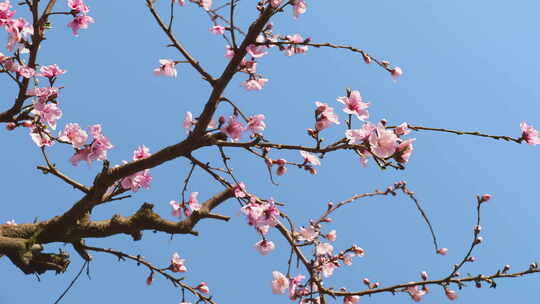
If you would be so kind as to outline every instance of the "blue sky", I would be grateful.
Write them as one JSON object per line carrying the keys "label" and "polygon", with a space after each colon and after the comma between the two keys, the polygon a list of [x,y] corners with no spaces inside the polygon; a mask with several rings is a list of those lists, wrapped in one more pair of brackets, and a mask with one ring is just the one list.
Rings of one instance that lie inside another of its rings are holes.
{"label": "blue sky", "polygon": [[[287,57],[273,49],[260,62],[257,70],[271,80],[261,92],[247,92],[239,86],[245,75],[238,75],[223,94],[236,102],[245,113],[267,115],[265,136],[273,142],[310,145],[305,129],[312,126],[314,101],[323,101],[341,109],[335,98],[344,95],[346,88],[358,89],[370,104],[371,121],[386,118],[390,124],[400,123],[474,131],[519,137],[521,120],[540,127],[538,74],[540,63],[534,58],[540,52],[538,10],[540,5],[531,1],[510,2],[506,1],[309,1],[309,11],[294,21],[289,10],[274,19],[274,33],[287,34],[299,33],[315,41],[349,44],[402,67],[405,73],[396,84],[382,68],[364,64],[359,55],[340,50],[310,48],[307,54]],[[492,193],[493,199],[484,207],[482,220],[484,243],[473,252],[479,261],[467,265],[461,273],[490,274],[508,263],[516,270],[526,269],[529,263],[539,258],[540,246],[536,240],[538,205],[538,148],[475,137],[425,132],[415,133],[415,150],[405,171],[380,170],[372,163],[364,169],[352,153],[342,152],[326,155],[316,177],[291,167],[276,187],[269,182],[264,164],[241,151],[229,150],[235,172],[252,192],[287,203],[285,210],[299,226],[322,214],[328,201],[341,201],[355,194],[385,188],[397,180],[406,180],[427,211],[442,246],[451,249],[446,256],[434,255],[428,230],[411,201],[402,196],[362,200],[337,212],[325,229],[337,229],[336,249],[344,249],[354,243],[367,250],[365,258],[355,260],[352,267],[339,268],[327,284],[363,290],[362,278],[367,277],[385,286],[417,280],[419,271],[427,270],[432,278],[443,278],[465,253],[471,241],[474,222],[475,194]],[[58,125],[76,121],[84,127],[100,122],[115,148],[108,153],[113,165],[129,159],[136,146],[145,144],[154,152],[186,137],[181,125],[185,111],[199,114],[209,94],[209,86],[187,65],[178,65],[178,79],[158,78],[151,74],[161,58],[181,60],[151,17],[143,1],[87,1],[96,23],[73,38],[64,15],[52,18],[53,28],[42,46],[40,64],[57,64],[70,71],[57,82],[64,87],[59,101],[64,114]],[[272,270],[286,271],[288,250],[278,233],[269,232],[278,250],[263,258],[251,246],[260,239],[239,214],[238,204],[231,200],[217,210],[232,217],[230,223],[203,221],[198,227],[199,237],[145,233],[142,241],[132,242],[128,236],[88,240],[88,245],[113,248],[142,256],[158,265],[167,266],[171,254],[177,250],[187,262],[186,282],[194,284],[205,280],[219,303],[242,302],[274,303],[291,302],[284,296],[271,295],[270,284]],[[19,223],[48,219],[68,209],[81,195],[50,176],[44,176],[34,168],[43,163],[26,130],[0,131],[4,148],[0,160],[4,172],[2,221],[14,219]],[[91,268],[91,280],[82,276],[62,303],[180,303],[179,291],[158,276],[151,287],[144,285],[148,271],[129,262],[118,262],[114,257],[95,253]],[[4,258],[0,260],[0,270],[6,286],[0,296],[0,303],[52,303],[75,276],[83,261],[68,246],[48,245],[47,250],[64,249],[72,254],[72,264],[64,275],[25,276]],[[96,208],[94,219],[105,219],[116,213],[129,215],[144,202],[152,202],[160,215],[171,220],[169,201],[177,198],[190,163],[180,158],[153,170],[153,188],[136,193],[133,198]],[[190,3],[176,9],[175,34],[212,75],[219,75],[226,64],[223,39],[209,33],[210,22],[203,11]],[[540,294],[537,288],[540,279],[534,275],[525,279],[499,280],[497,290],[470,286],[460,291],[457,303],[532,303]],[[53,160],[64,171],[89,185],[101,165],[71,167],[68,160],[71,150],[57,145],[49,151]],[[195,172],[188,191],[198,191],[202,201],[221,189],[200,170]],[[238,24],[246,27],[256,15],[255,1],[241,1],[237,8]],[[362,303],[404,303],[409,296],[386,294],[361,299]],[[14,86],[4,77],[0,81],[5,105],[13,99]],[[423,303],[448,302],[441,288],[434,287]],[[208,148],[194,154],[218,166],[217,149]],[[341,138],[344,126],[324,130],[325,139]],[[274,158],[299,159],[298,152],[274,152]],[[160,14],[167,16],[167,1],[159,1]],[[59,1],[57,10],[66,10],[65,1]],[[229,108],[222,108],[218,113],[228,115]]]}

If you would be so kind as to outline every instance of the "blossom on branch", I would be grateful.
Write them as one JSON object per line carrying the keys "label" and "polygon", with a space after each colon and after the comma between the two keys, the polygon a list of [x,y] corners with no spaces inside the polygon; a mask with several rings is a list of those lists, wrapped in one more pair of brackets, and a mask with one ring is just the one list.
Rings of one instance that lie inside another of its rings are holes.
{"label": "blossom on branch", "polygon": [[159,59],[160,67],[155,69],[154,70],[154,75],[158,76],[177,77],[177,71],[175,67],[176,64],[174,60],[168,59]]}

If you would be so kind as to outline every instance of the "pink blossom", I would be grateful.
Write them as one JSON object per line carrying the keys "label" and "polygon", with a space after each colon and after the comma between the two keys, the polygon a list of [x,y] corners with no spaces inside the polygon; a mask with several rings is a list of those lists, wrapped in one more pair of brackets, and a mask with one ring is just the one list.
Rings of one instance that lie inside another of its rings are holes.
{"label": "pink blossom", "polygon": [[80,128],[79,124],[75,123],[69,123],[65,125],[64,130],[60,132],[59,137],[60,140],[68,142],[72,144],[75,149],[79,149],[85,145],[88,138],[88,133]]}
{"label": "pink blossom", "polygon": [[338,268],[338,267],[334,262],[330,261],[328,261],[322,265],[322,272],[324,277],[330,277],[333,273],[336,268]]}
{"label": "pink blossom", "polygon": [[398,162],[403,163],[407,163],[413,151],[413,147],[412,143],[415,141],[414,137],[413,139],[409,139],[400,143],[397,148],[396,153],[394,157]]}
{"label": "pink blossom", "polygon": [[248,120],[247,129],[251,131],[254,134],[259,134],[265,129],[266,125],[264,121],[265,117],[263,114],[257,114],[259,115],[251,116]]}
{"label": "pink blossom", "polygon": [[246,197],[246,191],[245,193],[246,187],[245,185],[242,181],[235,186],[233,192],[234,190],[234,196],[237,198],[241,198]]}
{"label": "pink blossom", "polygon": [[327,243],[319,243],[316,247],[316,254],[319,255],[331,255],[333,251],[333,247],[331,244]]}
{"label": "pink blossom", "polygon": [[59,93],[59,89],[55,87],[47,87],[45,88],[35,88],[31,90],[29,90],[27,94],[31,96],[35,96],[37,97],[39,102],[41,103],[45,103],[48,101],[53,100],[57,98]]}
{"label": "pink blossom", "polygon": [[47,103],[45,104],[35,100],[33,104],[34,108],[31,113],[39,116],[41,121],[48,124],[54,131],[56,128],[56,121],[62,117],[62,111],[59,109],[57,104],[53,103]]}
{"label": "pink blossom", "polygon": [[174,272],[186,272],[187,270],[186,266],[184,265],[185,259],[180,259],[180,257],[178,253],[176,251],[172,256],[171,260],[171,264],[169,267],[170,270]]}
{"label": "pink blossom", "polygon": [[318,230],[317,230],[311,226],[310,227],[306,229],[307,228],[302,227],[298,230],[300,231],[295,232],[295,236],[298,241],[302,241],[311,242],[317,238],[319,234]]}
{"label": "pink blossom", "polygon": [[354,256],[353,254],[348,254],[344,255],[343,259],[343,263],[346,265],[351,266],[352,264],[352,260]]}
{"label": "pink blossom", "polygon": [[269,200],[268,202],[264,202],[260,203],[251,202],[247,204],[241,208],[241,212],[245,214],[249,225],[252,225],[264,234],[265,234],[269,226],[274,226],[278,224],[277,218],[280,214],[273,200]]}
{"label": "pink blossom", "polygon": [[246,90],[251,91],[256,90],[260,91],[268,81],[268,79],[264,78],[258,78],[256,79],[250,79],[243,82],[241,84]]}
{"label": "pink blossom", "polygon": [[363,257],[365,252],[364,250],[356,245],[353,245],[351,248],[351,249],[356,256]]}
{"label": "pink blossom", "polygon": [[345,134],[347,139],[348,139],[351,144],[357,143],[361,143],[366,140],[368,139],[371,134],[377,128],[370,122],[368,122],[363,125],[361,129],[352,129],[346,130]]}
{"label": "pink blossom", "polygon": [[38,147],[49,146],[51,146],[55,143],[49,135],[43,131],[33,128],[30,133],[31,138]]}
{"label": "pink blossom", "polygon": [[257,251],[262,255],[266,255],[275,249],[275,246],[273,242],[272,241],[268,241],[264,239],[255,244],[254,246]]}
{"label": "pink blossom", "polygon": [[411,287],[407,287],[406,290],[409,294],[411,296],[412,300],[416,302],[420,302],[422,299],[422,298],[426,293],[425,291],[418,288],[418,286],[409,286]]}
{"label": "pink blossom", "polygon": [[489,194],[485,194],[480,197],[480,201],[481,203],[486,202],[490,200],[492,196]]}
{"label": "pink blossom", "polygon": [[334,242],[336,239],[336,230],[331,230],[327,235],[326,233],[326,238],[331,241]]}
{"label": "pink blossom", "polygon": [[281,3],[282,0],[270,0],[270,3],[273,8],[277,8]]}
{"label": "pink blossom", "polygon": [[68,5],[71,9],[73,11],[77,13],[87,14],[89,12],[89,8],[87,5],[86,6],[82,0],[68,0]]}
{"label": "pink blossom", "polygon": [[[267,51],[267,47],[263,45],[259,45],[251,44],[246,47],[247,52],[254,58],[260,58],[267,54],[266,49]],[[265,41],[265,37],[261,35],[256,38],[256,42],[261,43]]]}
{"label": "pink blossom", "polygon": [[12,51],[18,43],[22,43],[24,39],[28,37],[29,35],[33,35],[33,29],[32,25],[27,22],[24,18],[20,18],[16,19],[11,19],[7,20],[7,25],[6,23],[5,28],[9,35],[8,39],[8,43],[6,48],[10,51]]}
{"label": "pink blossom", "polygon": [[422,271],[420,274],[420,276],[422,280],[426,280],[428,279],[428,275],[426,271]]}
{"label": "pink blossom", "polygon": [[276,174],[279,176],[282,176],[287,173],[288,169],[284,166],[278,166],[276,170]]}
{"label": "pink blossom", "polygon": [[231,59],[234,55],[234,51],[232,47],[233,46],[227,45],[226,46],[226,51],[224,56],[227,58]]}
{"label": "pink blossom", "polygon": [[397,142],[398,138],[392,131],[386,130],[383,124],[379,123],[375,132],[371,133],[369,140],[371,151],[373,154],[380,158],[388,158],[394,154],[398,146]]}
{"label": "pink blossom", "polygon": [[133,174],[122,179],[121,184],[122,188],[125,189],[130,189],[135,192],[142,188],[146,188],[146,189],[150,188],[150,185],[153,178],[152,177],[149,172],[149,169],[145,169],[147,170],[140,171]]}
{"label": "pink blossom", "polygon": [[299,152],[303,158],[303,163],[304,165],[309,164],[315,165],[317,166],[321,164],[320,161],[320,159],[316,156],[308,152],[304,151],[301,151]]}
{"label": "pink blossom", "polygon": [[[299,45],[293,44],[283,48],[283,50],[286,56],[291,56],[295,54],[303,54],[307,52],[308,50],[308,46],[306,45]],[[299,34],[295,34],[293,35],[287,35],[286,38],[289,41],[295,43],[301,43],[305,42],[304,38]]]}
{"label": "pink blossom", "polygon": [[7,0],[3,2],[0,2],[0,26],[3,26],[9,23],[7,22],[10,21],[16,11],[12,11],[10,10],[12,7],[9,0]]}
{"label": "pink blossom", "polygon": [[154,70],[154,75],[159,76],[177,77],[177,71],[175,68],[176,63],[173,60],[169,59],[161,59],[159,60],[160,64],[160,67],[155,69]]}
{"label": "pink blossom", "polygon": [[29,66],[23,65],[17,69],[17,74],[25,78],[30,78],[34,76],[35,74],[35,70]]}
{"label": "pink blossom", "polygon": [[192,192],[190,195],[190,197],[188,203],[189,207],[194,211],[199,211],[202,206],[202,205],[198,203],[197,197],[199,193],[197,192]]}
{"label": "pink blossom", "polygon": [[295,19],[299,17],[299,15],[304,14],[307,10],[307,5],[305,2],[305,0],[294,0],[293,5],[293,15]]}
{"label": "pink blossom", "polygon": [[194,120],[193,117],[192,113],[188,111],[189,112],[186,112],[183,124],[183,126],[186,130],[186,134],[187,133],[191,132],[193,126],[195,126],[197,122],[197,120]]}
{"label": "pink blossom", "polygon": [[73,20],[69,22],[67,26],[71,28],[74,36],[78,36],[78,31],[81,29],[87,29],[90,23],[95,23],[94,19],[92,17],[85,15],[79,15],[81,16],[76,16]]}
{"label": "pink blossom", "polygon": [[223,35],[225,32],[226,28],[224,26],[218,25],[214,25],[209,29],[212,34],[219,35]]}
{"label": "pink blossom", "polygon": [[107,137],[102,134],[101,125],[97,124],[90,127],[90,132],[93,137],[92,143],[85,148],[77,151],[71,158],[70,161],[75,167],[79,161],[84,160],[90,165],[92,161],[97,160],[103,160],[107,159],[107,151],[114,147],[110,142]]}
{"label": "pink blossom", "polygon": [[53,64],[53,65],[46,66],[42,66],[40,69],[40,74],[37,75],[40,76],[46,77],[50,79],[59,75],[66,73],[68,71],[60,69],[57,64]]}
{"label": "pink blossom", "polygon": [[345,296],[343,299],[343,304],[355,304],[359,302],[360,298],[359,296],[355,295],[353,296]]}
{"label": "pink blossom", "polygon": [[453,300],[457,299],[457,293],[456,291],[445,288],[445,293],[447,297],[449,300]]}
{"label": "pink blossom", "polygon": [[394,133],[398,136],[406,135],[410,133],[411,132],[408,127],[408,124],[405,122],[403,122],[403,123],[394,128]]}
{"label": "pink blossom", "polygon": [[369,114],[367,110],[370,104],[362,102],[362,99],[359,91],[355,90],[351,92],[349,97],[346,96],[337,98],[337,101],[345,105],[345,108],[343,108],[343,112],[356,115],[360,120],[364,120],[368,118]]}
{"label": "pink blossom", "polygon": [[241,137],[242,133],[245,129],[245,128],[241,123],[237,121],[237,117],[235,116],[230,116],[229,120],[228,120],[226,125],[222,126],[222,127],[220,131],[230,137],[233,142],[238,141]]}
{"label": "pink blossom", "polygon": [[207,11],[210,10],[210,9],[212,5],[212,0],[189,0],[192,2],[199,4],[203,9]]}
{"label": "pink blossom", "polygon": [[254,60],[249,60],[249,61],[244,58],[243,58],[240,64],[240,66],[239,70],[242,72],[249,74],[255,74],[256,72],[257,62]]}
{"label": "pink blossom", "polygon": [[272,283],[272,292],[275,294],[283,294],[285,291],[289,286],[289,280],[281,273],[277,271],[273,271],[272,274],[273,278]]}
{"label": "pink blossom", "polygon": [[175,201],[176,200],[171,200],[170,203],[169,203],[172,208],[172,213],[171,211],[172,216],[180,218],[182,216],[182,212],[180,204]]}
{"label": "pink blossom", "polygon": [[172,3],[178,2],[180,6],[184,6],[185,4],[185,0],[172,0]]}
{"label": "pink blossom", "polygon": [[133,153],[133,158],[131,158],[135,161],[146,158],[152,155],[149,152],[149,148],[144,145],[140,145]]}
{"label": "pink blossom", "polygon": [[288,295],[289,299],[294,301],[295,300],[302,294],[303,290],[303,288],[298,288],[298,286],[303,279],[305,279],[305,275],[298,275],[298,276],[291,278],[289,284]]}
{"label": "pink blossom", "polygon": [[210,292],[209,288],[205,282],[201,282],[196,288],[196,289],[205,294],[208,294]]}
{"label": "pink blossom", "polygon": [[340,124],[338,116],[334,113],[334,109],[326,104],[327,103],[322,103],[317,101],[315,103],[317,107],[316,112],[317,117],[316,122],[316,127],[317,131],[320,131],[324,129],[329,127],[332,123],[336,124]]}
{"label": "pink blossom", "polygon": [[539,132],[532,126],[524,122],[523,121],[520,125],[521,131],[522,129],[522,134],[521,139],[528,143],[530,145],[536,145],[540,144]]}

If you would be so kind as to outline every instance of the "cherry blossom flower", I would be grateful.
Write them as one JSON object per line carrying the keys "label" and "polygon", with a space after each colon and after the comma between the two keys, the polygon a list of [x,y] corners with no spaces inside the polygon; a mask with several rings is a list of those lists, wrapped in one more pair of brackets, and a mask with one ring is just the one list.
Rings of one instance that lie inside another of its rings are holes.
{"label": "cherry blossom flower", "polygon": [[540,144],[539,132],[532,126],[524,122],[523,121],[520,125],[521,131],[522,129],[522,134],[521,139],[523,140],[530,145],[536,145]]}
{"label": "cherry blossom flower", "polygon": [[423,290],[418,288],[418,286],[411,286],[406,288],[406,292],[408,292],[414,302],[419,302],[423,299],[421,298],[427,293]]}
{"label": "cherry blossom flower", "polygon": [[327,243],[319,243],[316,247],[316,254],[319,255],[331,255],[333,250],[333,246],[331,244]]}
{"label": "cherry blossom flower", "polygon": [[299,17],[300,15],[305,13],[307,10],[307,5],[305,2],[305,0],[294,0],[293,5],[293,16],[295,19]]}
{"label": "cherry blossom flower", "polygon": [[210,9],[212,5],[212,0],[189,0],[192,2],[196,3],[200,6],[205,10],[207,11],[210,10]]}
{"label": "cherry blossom flower", "polygon": [[92,161],[97,160],[103,160],[107,159],[107,151],[114,147],[106,136],[103,135],[101,125],[97,124],[90,127],[90,132],[93,137],[92,143],[85,148],[77,151],[70,159],[70,161],[75,167],[81,160],[85,160],[90,165]]}
{"label": "cherry blossom flower", "polygon": [[152,155],[149,152],[149,148],[144,145],[140,145],[133,153],[133,160],[135,161],[146,158]]}
{"label": "cherry blossom flower", "polygon": [[311,242],[317,238],[319,234],[318,230],[317,230],[311,226],[310,227],[306,229],[307,228],[302,227],[297,231],[295,232],[295,236],[298,241],[302,241]]}
{"label": "cherry blossom flower", "polygon": [[186,130],[186,134],[187,133],[191,132],[192,128],[196,125],[197,121],[198,120],[194,120],[193,117],[192,113],[188,111],[187,113],[186,111],[185,117],[183,122],[183,126]]}
{"label": "cherry blossom flower", "polygon": [[172,256],[171,260],[171,264],[169,267],[170,270],[174,272],[187,272],[187,267],[184,265],[185,259],[180,259],[180,257],[178,253],[176,251]]}
{"label": "cherry blossom flower", "polygon": [[326,262],[322,265],[322,272],[324,277],[330,277],[333,273],[336,268],[338,268],[338,267],[334,262],[330,261]]}
{"label": "cherry blossom flower", "polygon": [[273,242],[272,241],[268,241],[264,239],[255,244],[254,247],[261,255],[266,255],[275,249],[275,246]]}
{"label": "cherry blossom flower", "polygon": [[36,100],[34,100],[33,104],[34,108],[31,113],[39,116],[41,121],[48,124],[54,131],[56,128],[56,121],[62,117],[62,111],[59,109],[57,104],[53,103],[48,103],[44,104]]}
{"label": "cherry blossom flower", "polygon": [[32,25],[27,22],[24,18],[20,18],[16,19],[8,19],[5,28],[8,34],[8,42],[7,47],[8,51],[12,51],[16,46],[25,47],[21,44],[29,35],[33,35],[33,29]]}
{"label": "cherry blossom flower", "polygon": [[241,212],[245,214],[247,219],[248,225],[252,225],[264,234],[265,234],[270,226],[274,227],[278,224],[277,218],[280,214],[279,211],[275,205],[274,201],[271,199],[267,202],[258,203],[254,202],[250,202],[241,208]]}
{"label": "cherry blossom flower", "polygon": [[258,91],[262,90],[262,89],[268,80],[268,79],[258,77],[260,78],[254,79],[249,79],[241,83],[241,87],[242,85],[246,90],[251,91],[257,90]]}
{"label": "cherry blossom flower", "polygon": [[50,136],[46,133],[35,128],[32,128],[30,134],[31,138],[38,147],[49,146],[49,147],[53,145],[55,143],[54,142]]}
{"label": "cherry blossom flower", "polygon": [[245,185],[242,181],[235,186],[233,192],[234,190],[234,196],[237,198],[241,198],[246,197],[246,191],[245,193],[246,187]]}
{"label": "cherry blossom flower", "polygon": [[375,132],[371,133],[369,140],[371,152],[378,157],[383,159],[392,156],[395,152],[398,146],[397,142],[398,138],[392,131],[386,130],[383,124],[379,123]]}
{"label": "cherry blossom flower", "polygon": [[[308,46],[306,45],[297,45],[293,44],[283,48],[283,50],[286,56],[291,56],[295,54],[303,54],[307,52],[308,50]],[[305,41],[303,37],[299,34],[295,34],[293,35],[287,35],[286,38],[289,41],[295,43],[302,43]]]}
{"label": "cherry blossom flower", "polygon": [[198,203],[197,197],[199,193],[197,192],[192,192],[190,195],[190,197],[188,203],[189,207],[194,211],[199,211],[202,206],[202,205]]}
{"label": "cherry blossom flower", "polygon": [[218,25],[213,25],[209,30],[212,34],[219,35],[223,35],[225,32],[226,28],[224,26]]}
{"label": "cherry blossom flower", "polygon": [[321,164],[320,161],[320,159],[316,156],[308,152],[304,151],[299,151],[304,160],[304,165],[306,164],[310,164],[315,165],[317,166]]}
{"label": "cherry blossom flower", "polygon": [[353,90],[348,98],[347,96],[337,98],[337,101],[345,105],[345,108],[343,108],[343,112],[356,115],[362,121],[368,118],[369,116],[367,109],[371,103],[366,103],[362,102],[362,99],[359,91]]}
{"label": "cherry blossom flower", "polygon": [[261,134],[261,132],[265,129],[266,125],[264,121],[265,117],[263,114],[257,114],[259,115],[251,116],[248,120],[247,129],[251,131],[254,134]]}
{"label": "cherry blossom flower", "polygon": [[75,149],[79,149],[83,147],[86,143],[88,136],[87,132],[80,128],[79,124],[75,123],[69,123],[65,125],[64,130],[59,133],[59,139],[67,142],[71,143]]}
{"label": "cherry blossom flower", "polygon": [[130,189],[135,192],[142,188],[146,188],[146,189],[150,188],[150,185],[153,178],[150,174],[149,169],[145,169],[145,170],[137,172],[133,174],[122,179],[121,184],[122,188],[125,189]]}
{"label": "cherry blossom flower", "polygon": [[205,282],[202,282],[198,285],[197,285],[196,289],[205,294],[208,294],[210,292],[209,288]]}
{"label": "cherry blossom flower", "polygon": [[353,245],[351,248],[351,249],[356,256],[363,257],[365,252],[364,249],[361,248],[356,245]]}
{"label": "cherry blossom flower", "polygon": [[281,4],[282,0],[270,0],[270,3],[273,8],[276,8]]}
{"label": "cherry blossom flower", "polygon": [[87,29],[90,23],[95,23],[95,21],[92,17],[85,15],[79,15],[81,16],[76,16],[73,20],[69,22],[67,26],[71,28],[74,36],[78,37],[78,31],[81,29]]}
{"label": "cherry blossom flower", "polygon": [[27,94],[31,96],[35,96],[37,97],[39,102],[41,103],[45,103],[48,101],[53,100],[57,98],[59,93],[59,89],[55,87],[47,87],[45,88],[35,88],[31,90],[29,90]]}
{"label": "cherry blossom flower", "polygon": [[232,46],[228,45],[226,45],[226,51],[224,56],[227,58],[231,59],[234,55],[234,51]]}
{"label": "cherry blossom flower", "polygon": [[396,153],[394,157],[398,162],[403,163],[407,163],[413,151],[413,147],[412,143],[415,141],[414,137],[413,139],[409,139],[400,143],[397,148]]}
{"label": "cherry blossom flower", "polygon": [[184,6],[185,4],[185,0],[172,0],[172,3],[178,2],[180,6]]}
{"label": "cherry blossom flower", "polygon": [[10,10],[12,7],[9,0],[7,0],[3,2],[0,2],[0,26],[4,26],[8,24],[8,23],[16,12],[17,11],[12,11]]}
{"label": "cherry blossom flower", "polygon": [[241,137],[242,133],[245,129],[245,127],[238,121],[236,116],[230,116],[229,120],[228,120],[226,125],[222,126],[221,130],[220,131],[230,137],[232,142],[238,141]]}
{"label": "cherry blossom flower", "polygon": [[398,136],[406,135],[410,133],[411,132],[408,127],[408,124],[405,122],[403,122],[403,123],[394,128],[394,133]]}
{"label": "cherry blossom flower", "polygon": [[68,5],[71,9],[73,11],[76,13],[88,14],[87,13],[89,12],[89,8],[87,5],[86,6],[82,0],[68,0]]}
{"label": "cherry blossom flower", "polygon": [[275,294],[283,294],[285,291],[289,286],[289,281],[282,273],[277,271],[273,271],[272,274],[273,278],[272,283],[272,292]]}
{"label": "cherry blossom flower", "polygon": [[171,59],[161,59],[159,60],[160,64],[160,67],[153,70],[154,74],[154,75],[158,76],[177,77],[177,71],[175,67],[176,63]]}
{"label": "cherry blossom flower", "polygon": [[35,71],[34,69],[30,67],[25,65],[20,65],[22,66],[19,66],[16,72],[17,72],[17,74],[25,78],[30,78],[34,76],[35,75]]}
{"label": "cherry blossom flower", "polygon": [[346,130],[345,134],[347,139],[348,139],[351,144],[357,143],[361,143],[369,138],[369,137],[374,130],[376,130],[376,126],[371,123],[372,122],[368,122],[363,125],[361,129],[352,129]]}
{"label": "cherry blossom flower", "polygon": [[349,253],[343,256],[343,263],[346,265],[351,266],[352,264],[352,260],[354,256],[353,254],[349,254]]}
{"label": "cherry blossom flower", "polygon": [[328,106],[328,104],[316,101],[315,103],[317,107],[316,112],[317,117],[316,122],[316,127],[317,131],[320,131],[324,129],[329,127],[332,123],[336,124],[340,124],[338,116],[334,113],[334,109],[332,107]]}
{"label": "cherry blossom flower", "polygon": [[176,200],[171,200],[170,203],[169,203],[172,208],[172,213],[171,211],[172,216],[180,218],[182,215],[182,210],[180,204],[175,201]]}
{"label": "cherry blossom flower", "polygon": [[303,290],[304,289],[298,288],[300,283],[306,277],[303,275],[298,275],[298,276],[291,278],[289,282],[288,296],[290,300],[296,300],[301,294]]}
{"label": "cherry blossom flower", "polygon": [[46,77],[50,79],[51,79],[59,75],[66,73],[68,71],[60,69],[57,64],[53,64],[53,65],[46,66],[42,66],[40,69],[40,73],[37,75],[40,76]]}
{"label": "cherry blossom flower", "polygon": [[353,296],[345,296],[343,299],[343,304],[355,304],[359,302],[360,298],[359,296],[355,295]]}
{"label": "cherry blossom flower", "polygon": [[331,230],[327,235],[326,233],[326,238],[331,241],[334,242],[336,239],[336,230]]}

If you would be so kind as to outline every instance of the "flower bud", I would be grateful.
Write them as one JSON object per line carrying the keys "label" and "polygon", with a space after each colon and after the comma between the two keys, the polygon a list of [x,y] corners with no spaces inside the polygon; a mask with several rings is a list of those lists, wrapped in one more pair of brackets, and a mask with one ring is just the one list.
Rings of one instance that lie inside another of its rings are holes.
{"label": "flower bud", "polygon": [[503,267],[502,273],[506,273],[510,270],[511,266],[507,264]]}
{"label": "flower bud", "polygon": [[426,271],[422,271],[420,274],[421,279],[425,281],[426,280],[428,279],[428,275]]}
{"label": "flower bud", "polygon": [[276,171],[276,173],[278,176],[282,176],[283,175],[287,172],[287,168],[284,166],[279,166]]}
{"label": "flower bud", "polygon": [[479,233],[481,232],[482,228],[480,225],[476,225],[474,229],[474,232],[478,234]]}
{"label": "flower bud", "polygon": [[275,163],[279,166],[283,166],[285,165],[287,161],[284,159],[282,158],[275,161]]}
{"label": "flower bud", "polygon": [[448,249],[446,248],[440,248],[435,252],[438,254],[442,255],[446,255],[448,251]]}
{"label": "flower bud", "polygon": [[364,284],[369,286],[371,283],[369,279],[367,278],[365,278],[362,280]]}
{"label": "flower bud", "polygon": [[363,59],[366,64],[370,64],[372,62],[372,58],[367,54],[366,53],[362,53]]}
{"label": "flower bud", "polygon": [[14,130],[17,126],[14,122],[8,122],[6,125],[6,129],[10,131]]}
{"label": "flower bud", "polygon": [[395,79],[396,79],[402,75],[403,73],[402,69],[399,67],[394,67],[394,68],[390,70],[391,76]]}
{"label": "flower bud", "polygon": [[491,195],[489,194],[485,194],[483,195],[482,195],[479,202],[480,202],[480,203],[489,201],[491,199]]}
{"label": "flower bud", "polygon": [[483,237],[479,236],[475,239],[474,243],[477,244],[479,244],[483,242],[484,241]]}
{"label": "flower bud", "polygon": [[22,125],[25,127],[32,127],[33,123],[33,122],[29,120],[26,120],[22,122]]}

